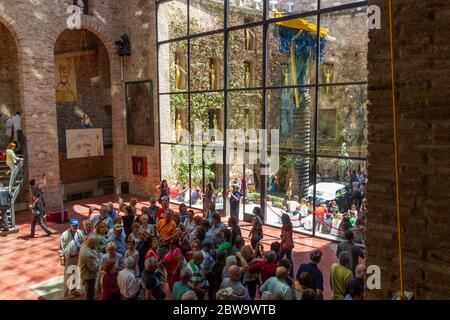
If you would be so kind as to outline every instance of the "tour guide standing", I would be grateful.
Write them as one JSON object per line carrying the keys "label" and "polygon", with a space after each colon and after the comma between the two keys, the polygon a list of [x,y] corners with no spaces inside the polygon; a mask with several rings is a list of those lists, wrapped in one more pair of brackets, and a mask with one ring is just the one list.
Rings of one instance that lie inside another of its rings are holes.
{"label": "tour guide standing", "polygon": [[78,261],[80,250],[81,245],[83,241],[83,231],[78,229],[79,223],[78,219],[71,219],[69,229],[62,233],[59,245],[58,252],[61,262],[64,267],[63,295],[63,297],[68,297],[71,295],[77,295],[76,288],[70,289],[67,284],[67,281],[69,277],[68,270],[70,266],[78,266]]}
{"label": "tour guide standing", "polygon": [[32,194],[31,196],[32,202],[29,207],[32,209],[33,218],[31,226],[30,237],[33,238],[35,234],[35,228],[37,223],[46,233],[49,237],[52,233],[48,227],[43,220],[45,208],[45,204],[43,196],[43,193],[40,188],[36,184],[33,178],[30,183]]}
{"label": "tour guide standing", "polygon": [[96,236],[90,235],[86,240],[86,244],[82,246],[80,252],[79,257],[78,264],[80,271],[81,280],[83,280],[85,289],[86,296],[86,300],[94,300],[95,296],[95,289],[96,279],[98,272],[100,264],[100,258],[98,254],[95,250],[96,244]]}

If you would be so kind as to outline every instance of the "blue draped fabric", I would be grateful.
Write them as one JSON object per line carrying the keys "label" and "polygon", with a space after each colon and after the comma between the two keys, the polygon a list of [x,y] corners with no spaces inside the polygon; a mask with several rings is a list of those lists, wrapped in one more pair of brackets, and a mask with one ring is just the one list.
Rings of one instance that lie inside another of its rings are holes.
{"label": "blue draped fabric", "polygon": [[[279,52],[291,55],[291,43],[293,38],[296,37],[294,41],[295,63],[297,79],[297,85],[301,85],[305,84],[309,64],[315,61],[310,61],[310,50],[312,50],[312,59],[315,60],[317,47],[317,34],[315,33],[304,31],[297,37],[300,30],[278,25]],[[295,101],[294,90],[293,88],[282,89],[281,100],[281,118],[280,135],[282,140],[293,128],[293,118],[289,110],[296,110]],[[308,88],[299,88],[298,90],[301,97],[300,104],[300,110],[309,104]],[[320,36],[319,46],[320,46],[319,58],[322,62],[327,43],[327,40]],[[290,64],[287,71],[289,74],[289,85],[294,85],[292,78],[292,67]],[[284,77],[280,77],[283,79],[284,82]]]}

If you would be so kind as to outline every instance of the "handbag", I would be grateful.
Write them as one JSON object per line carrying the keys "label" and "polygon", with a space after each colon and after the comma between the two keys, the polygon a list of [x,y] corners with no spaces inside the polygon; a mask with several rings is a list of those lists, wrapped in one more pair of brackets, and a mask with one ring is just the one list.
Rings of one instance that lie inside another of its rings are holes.
{"label": "handbag", "polygon": [[3,161],[6,161],[6,152],[4,151],[1,152],[1,157]]}

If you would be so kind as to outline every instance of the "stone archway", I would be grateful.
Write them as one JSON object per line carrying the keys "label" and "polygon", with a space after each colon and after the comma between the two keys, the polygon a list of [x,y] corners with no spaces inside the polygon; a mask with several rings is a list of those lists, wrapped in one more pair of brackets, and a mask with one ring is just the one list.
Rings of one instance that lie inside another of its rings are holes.
{"label": "stone archway", "polygon": [[[55,45],[56,97],[60,177],[65,189],[65,200],[75,200],[85,197],[110,193],[114,192],[112,124],[112,107],[110,54],[103,42],[96,34],[86,29],[66,30],[61,33]],[[85,132],[103,133],[103,141],[98,147],[94,146],[84,147],[89,144],[76,142],[68,151],[70,141],[66,141],[66,133],[72,133],[74,129],[83,129],[83,118],[87,116],[95,129]],[[81,156],[81,158],[74,158],[72,154],[78,150],[80,154],[88,150],[89,156]]]}
{"label": "stone archway", "polygon": [[[98,18],[91,16],[83,16],[80,30],[84,30],[96,36],[106,49],[109,58],[110,74],[110,84],[112,123],[113,157],[113,165],[114,189],[116,193],[120,193],[120,184],[124,177],[124,170],[125,163],[123,159],[123,154],[125,147],[125,139],[124,135],[125,129],[125,115],[124,86],[120,77],[121,71],[121,64],[120,57],[115,54],[115,43],[113,39],[110,35],[113,34],[112,30],[105,30],[105,26]],[[56,24],[54,32],[59,35],[66,31],[62,24]],[[54,39],[54,44],[56,44],[59,37]]]}
{"label": "stone archway", "polygon": [[8,142],[8,138],[6,135],[6,129],[5,127],[7,119],[16,113],[22,111],[21,100],[19,52],[16,41],[6,25],[0,22],[0,103],[0,145],[4,148]]}
{"label": "stone archway", "polygon": [[[11,118],[18,112],[22,113],[22,98],[21,75],[21,68],[19,52],[19,47],[17,37],[9,24],[0,18],[0,146],[4,151],[9,142],[20,140],[17,137],[17,128],[11,127],[12,123]],[[7,188],[9,185],[10,175],[7,173],[8,169],[4,163],[0,167],[0,186]],[[22,202],[28,198],[24,192],[21,197],[15,203]],[[21,128],[23,131],[23,123]]]}

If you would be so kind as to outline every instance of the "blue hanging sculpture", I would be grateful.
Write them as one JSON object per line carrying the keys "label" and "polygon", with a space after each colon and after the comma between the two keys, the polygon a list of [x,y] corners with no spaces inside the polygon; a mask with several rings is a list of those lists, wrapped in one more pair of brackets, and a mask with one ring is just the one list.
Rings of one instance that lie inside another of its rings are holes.
{"label": "blue hanging sculpture", "polygon": [[[283,85],[294,86],[300,86],[309,84],[308,76],[310,67],[316,59],[317,45],[319,41],[319,63],[322,59],[327,45],[327,40],[321,36],[317,42],[317,33],[281,25],[278,26],[279,44],[279,52],[289,54],[290,58],[289,65],[282,78]],[[311,123],[310,96],[308,87],[286,88],[282,89],[281,98],[280,143],[295,147],[297,151],[304,153],[310,153]],[[297,195],[302,198],[307,198],[310,175],[309,169],[310,165],[308,157],[297,156],[294,162],[294,168],[295,172],[292,177],[292,194]]]}

